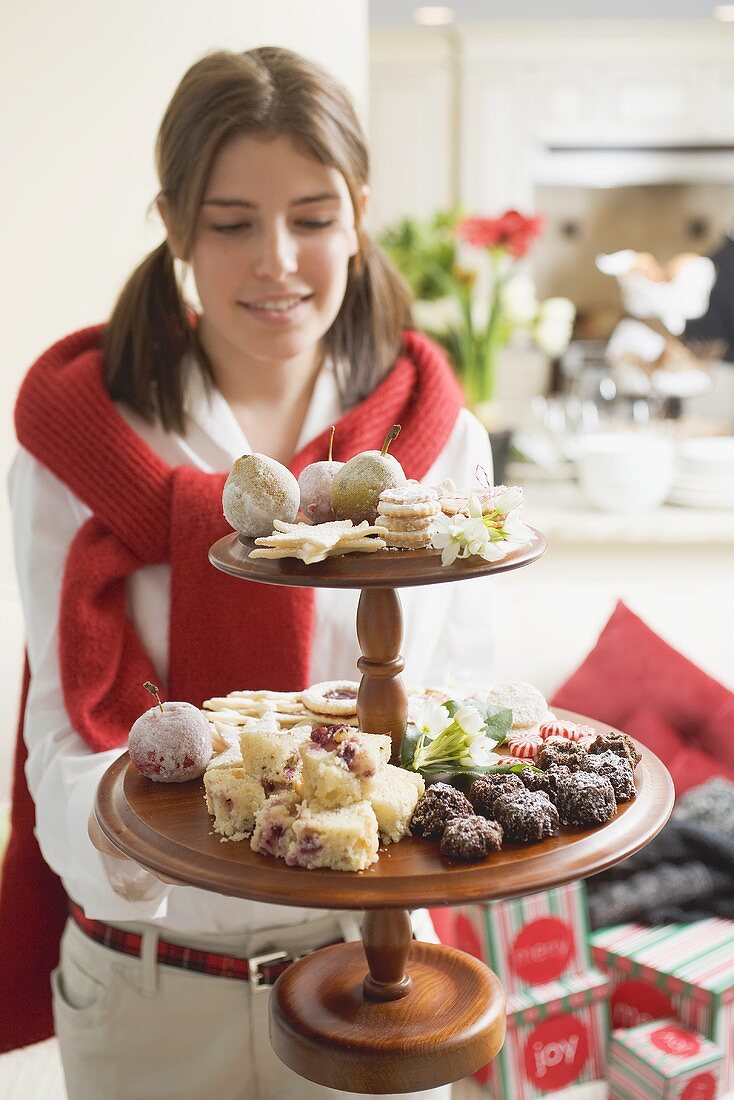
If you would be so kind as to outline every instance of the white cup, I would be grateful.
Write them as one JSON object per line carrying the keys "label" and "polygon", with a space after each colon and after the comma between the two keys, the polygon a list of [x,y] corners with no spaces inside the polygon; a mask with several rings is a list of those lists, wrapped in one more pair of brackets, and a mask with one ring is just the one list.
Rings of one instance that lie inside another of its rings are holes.
{"label": "white cup", "polygon": [[586,501],[595,508],[608,512],[629,513],[649,511],[660,505],[666,498],[672,484],[674,469],[674,447],[671,439],[642,432],[612,432],[579,436],[576,441],[576,461],[579,484]]}

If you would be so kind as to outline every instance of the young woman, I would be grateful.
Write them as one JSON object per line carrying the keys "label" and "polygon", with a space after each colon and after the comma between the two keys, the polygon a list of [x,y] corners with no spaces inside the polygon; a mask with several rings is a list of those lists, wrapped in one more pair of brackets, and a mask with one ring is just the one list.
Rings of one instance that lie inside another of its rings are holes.
{"label": "young woman", "polygon": [[[148,678],[165,686],[164,697],[195,702],[239,688],[301,689],[309,682],[356,677],[356,593],[271,588],[226,578],[207,563],[207,547],[228,530],[220,512],[225,474],[240,454],[259,450],[298,470],[326,456],[329,424],[336,423],[336,458],[378,446],[393,421],[403,425],[392,451],[415,479],[472,483],[477,464],[492,469],[487,434],[462,406],[458,387],[440,352],[411,329],[406,287],[363,229],[369,165],[364,139],[347,94],[324,70],[287,50],[264,48],[205,56],[186,73],[166,112],[158,137],[159,207],[167,237],[131,276],[107,325],[75,333],[50,349],[28,372],[15,411],[20,447],[10,477],[18,577],[27,623],[28,661],[14,798],[14,834],[5,864],[1,906],[4,990],[12,994],[13,1018],[4,1046],[41,1039],[52,1027],[41,989],[58,954],[58,934],[65,921],[60,959],[52,975],[54,1020],[71,1100],[130,1098],[305,1098],[338,1095],[297,1077],[275,1058],[267,1038],[267,995],[243,979],[245,960],[280,949],[292,955],[360,933],[356,915],[250,902],[165,883],[129,860],[118,859],[87,826],[100,776],[125,747],[129,726],[150,703],[140,685]],[[491,658],[484,583],[465,582],[403,592],[407,680],[415,684],[441,683],[452,671],[480,681],[488,677]],[[189,308],[179,287],[178,261],[192,273],[200,305]],[[431,936],[430,922],[418,913],[415,933]],[[42,860],[30,836],[33,814]]]}

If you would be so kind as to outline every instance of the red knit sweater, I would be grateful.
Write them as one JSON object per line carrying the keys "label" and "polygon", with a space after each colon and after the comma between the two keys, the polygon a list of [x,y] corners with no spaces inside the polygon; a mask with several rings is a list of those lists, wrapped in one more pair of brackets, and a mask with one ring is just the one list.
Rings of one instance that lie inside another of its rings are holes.
{"label": "red knit sweater", "polygon": [[[18,440],[89,507],[93,514],[74,538],[65,566],[59,621],[59,660],[64,701],[72,726],[95,752],[124,744],[131,724],[147,704],[142,683],[157,676],[125,609],[126,579],[143,565],[169,561],[172,570],[167,697],[200,704],[207,697],[250,686],[292,691],[307,685],[313,620],[313,590],[259,585],[230,578],[211,567],[206,556],[212,543],[230,530],[222,516],[221,495],[226,474],[206,474],[189,467],[169,468],[119,416],[104,386],[100,326],[75,333],[52,347],[29,369],[16,405]],[[0,1051],[39,1040],[52,1033],[48,973],[56,963],[66,904],[60,884],[43,862],[32,834],[33,808],[23,777],[22,721],[28,684],[26,669],[14,784],[12,834],[4,864],[0,904]],[[339,459],[379,446],[392,423],[400,423],[403,430],[391,449],[410,477],[423,478],[445,445],[461,405],[460,390],[442,354],[417,333],[405,333],[404,353],[373,393],[338,422]],[[290,466],[294,474],[327,455],[326,431],[298,454]]]}

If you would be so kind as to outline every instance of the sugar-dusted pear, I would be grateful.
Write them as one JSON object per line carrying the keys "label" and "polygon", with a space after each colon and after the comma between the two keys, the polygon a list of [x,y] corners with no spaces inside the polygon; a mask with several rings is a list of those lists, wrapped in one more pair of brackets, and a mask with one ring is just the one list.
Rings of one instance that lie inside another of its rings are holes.
{"label": "sugar-dusted pear", "polygon": [[295,520],[300,502],[300,492],[296,478],[286,466],[263,454],[255,453],[242,456],[236,460],[225,483],[222,500],[224,517],[239,534],[253,538],[272,534],[274,519],[290,523]]}
{"label": "sugar-dusted pear", "polygon": [[331,489],[334,478],[344,464],[333,460],[333,446],[335,427],[332,425],[327,460],[313,463],[305,467],[299,476],[298,481],[301,497],[301,509],[307,517],[316,523],[332,522],[335,518],[331,498]]}
{"label": "sugar-dusted pear", "polygon": [[359,453],[343,465],[334,478],[331,489],[331,499],[336,519],[351,519],[355,524],[365,520],[373,524],[378,514],[379,496],[385,489],[394,488],[406,482],[406,476],[398,460],[388,453],[388,448],[400,431],[400,425],[392,425],[380,451],[372,450]]}

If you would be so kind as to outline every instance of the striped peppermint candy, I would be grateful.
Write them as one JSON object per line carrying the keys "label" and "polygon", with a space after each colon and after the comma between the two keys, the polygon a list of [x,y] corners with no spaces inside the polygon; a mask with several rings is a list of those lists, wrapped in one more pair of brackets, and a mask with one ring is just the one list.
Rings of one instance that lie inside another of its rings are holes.
{"label": "striped peppermint candy", "polygon": [[539,734],[533,733],[529,733],[521,735],[514,736],[507,741],[508,750],[512,756],[522,759],[535,759],[538,755],[543,744],[543,741]]}
{"label": "striped peppermint candy", "polygon": [[547,741],[551,738],[560,738],[572,741],[580,741],[583,729],[589,730],[589,727],[581,727],[571,721],[556,720],[547,722],[541,724],[538,732],[543,741]]}
{"label": "striped peppermint candy", "polygon": [[578,742],[583,748],[589,749],[596,739],[597,733],[596,728],[586,725],[582,725],[578,727],[580,735]]}

